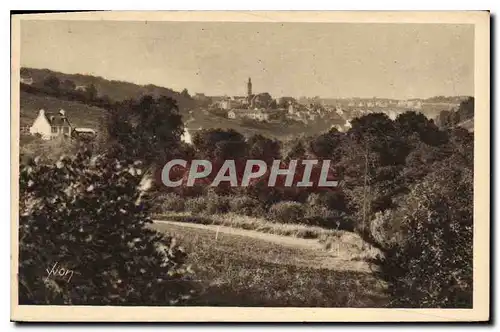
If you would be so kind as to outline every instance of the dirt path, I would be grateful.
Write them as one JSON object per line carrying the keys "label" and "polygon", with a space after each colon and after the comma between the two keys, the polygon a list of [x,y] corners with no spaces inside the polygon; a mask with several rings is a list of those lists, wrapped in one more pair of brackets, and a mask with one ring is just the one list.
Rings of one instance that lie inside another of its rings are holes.
{"label": "dirt path", "polygon": [[185,227],[201,229],[213,231],[216,238],[220,234],[228,234],[238,236],[244,236],[273,243],[290,248],[299,249],[304,252],[303,257],[307,259],[303,261],[300,257],[296,257],[297,265],[330,269],[339,271],[371,272],[370,266],[367,262],[356,257],[358,253],[352,248],[357,246],[340,240],[332,245],[333,249],[329,251],[325,250],[324,246],[315,239],[307,239],[264,233],[252,230],[239,229],[226,226],[197,224],[193,223],[161,220],[155,220],[156,223],[175,225],[181,227]]}

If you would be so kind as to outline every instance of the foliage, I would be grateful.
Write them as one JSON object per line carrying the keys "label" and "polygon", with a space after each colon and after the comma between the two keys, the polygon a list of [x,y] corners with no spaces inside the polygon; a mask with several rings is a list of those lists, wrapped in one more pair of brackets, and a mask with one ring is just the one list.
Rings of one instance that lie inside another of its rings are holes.
{"label": "foliage", "polygon": [[230,207],[230,197],[226,196],[218,195],[214,193],[210,193],[204,198],[207,200],[206,209],[206,213],[211,214],[217,214],[226,213],[229,211]]}
{"label": "foliage", "polygon": [[134,159],[139,159],[144,161],[148,167],[154,164],[162,165],[168,160],[179,155],[180,143],[180,138],[183,132],[183,124],[175,100],[167,97],[154,98],[151,96],[144,96],[139,101],[131,100],[118,104],[110,111],[109,117],[107,123],[107,130],[110,141],[110,148],[114,155]]}
{"label": "foliage", "polygon": [[179,195],[175,193],[168,193],[158,197],[154,199],[154,203],[155,209],[158,212],[170,211],[179,212],[185,210],[185,200]]}
{"label": "foliage", "polygon": [[[455,160],[449,160],[436,171],[430,174],[420,183],[415,186],[402,204],[398,212],[400,216],[401,228],[398,235],[401,240],[395,243],[389,243],[384,256],[379,261],[381,268],[380,276],[388,282],[393,306],[401,307],[458,308],[472,308],[472,288],[473,272],[472,268],[473,226],[473,176],[470,168],[457,164]],[[385,217],[390,219],[390,215]]]}
{"label": "foliage", "polygon": [[[189,269],[184,264],[186,254],[173,239],[148,228],[150,208],[147,196],[140,189],[143,167],[140,162],[126,162],[103,155],[94,157],[87,151],[81,151],[72,157],[63,157],[54,164],[43,162],[36,158],[21,166],[20,175],[19,260],[19,304],[125,305],[167,305],[180,303],[190,295]],[[54,265],[73,272],[70,277],[47,274]]]}
{"label": "foliage", "polygon": [[236,213],[248,216],[256,216],[254,217],[262,216],[266,213],[260,201],[247,196],[237,196],[233,197],[229,200],[230,212]]}
{"label": "foliage", "polygon": [[288,223],[302,223],[305,215],[305,209],[302,203],[290,201],[284,201],[275,204],[270,207],[268,214],[269,219],[277,222]]}
{"label": "foliage", "polygon": [[195,214],[199,214],[205,212],[207,209],[207,201],[205,197],[203,196],[199,196],[197,197],[189,198],[185,200],[185,208],[186,210]]}

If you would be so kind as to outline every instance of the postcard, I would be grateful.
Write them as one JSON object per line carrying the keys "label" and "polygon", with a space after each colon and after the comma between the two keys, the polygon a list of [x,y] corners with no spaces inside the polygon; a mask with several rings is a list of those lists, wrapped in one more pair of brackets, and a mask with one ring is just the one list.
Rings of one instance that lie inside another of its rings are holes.
{"label": "postcard", "polygon": [[11,321],[33,322],[484,322],[490,320],[490,15],[488,11],[426,12],[177,11],[139,12],[108,12],[12,14],[11,205]]}

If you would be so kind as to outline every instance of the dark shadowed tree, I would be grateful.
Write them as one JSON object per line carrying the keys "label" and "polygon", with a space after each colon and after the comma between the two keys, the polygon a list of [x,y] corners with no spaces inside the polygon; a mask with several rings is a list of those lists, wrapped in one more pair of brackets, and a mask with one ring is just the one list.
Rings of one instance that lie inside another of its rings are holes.
{"label": "dark shadowed tree", "polygon": [[74,91],[76,86],[74,82],[68,79],[65,79],[60,85],[61,89],[65,91],[66,92]]}
{"label": "dark shadowed tree", "polygon": [[162,164],[166,161],[178,155],[180,142],[180,138],[183,132],[183,122],[174,99],[167,97],[160,97],[156,99],[151,96],[144,96],[139,101],[133,100],[126,101],[118,104],[110,112],[107,123],[109,137],[115,152],[124,157],[133,158],[145,161],[147,165],[158,164]]}
{"label": "dark shadowed tree", "polygon": [[180,92],[181,97],[189,99],[191,99],[191,97],[187,89],[185,89],[187,88],[183,89],[181,93]]}
{"label": "dark shadowed tree", "polygon": [[281,153],[280,151],[281,147],[280,142],[274,139],[270,139],[263,136],[259,134],[251,136],[248,140],[247,143],[249,147],[248,156],[249,159],[257,159],[266,161],[268,164],[272,163],[272,160],[281,158]]}
{"label": "dark shadowed tree", "polygon": [[52,75],[51,75],[44,79],[43,84],[46,88],[50,89],[54,92],[58,92],[60,87],[60,81],[56,76]]}
{"label": "dark shadowed tree", "polygon": [[87,100],[87,101],[91,101],[95,100],[98,96],[98,92],[96,86],[93,84],[91,84],[86,87],[84,95]]}

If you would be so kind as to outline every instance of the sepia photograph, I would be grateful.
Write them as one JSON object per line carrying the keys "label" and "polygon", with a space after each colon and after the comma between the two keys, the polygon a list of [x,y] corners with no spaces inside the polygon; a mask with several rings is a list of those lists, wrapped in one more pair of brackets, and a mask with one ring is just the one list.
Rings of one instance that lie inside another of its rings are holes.
{"label": "sepia photograph", "polygon": [[490,178],[489,12],[247,12],[109,12],[26,14],[12,15],[12,47],[11,172],[12,186],[11,319],[17,321],[485,321],[489,320]]}

